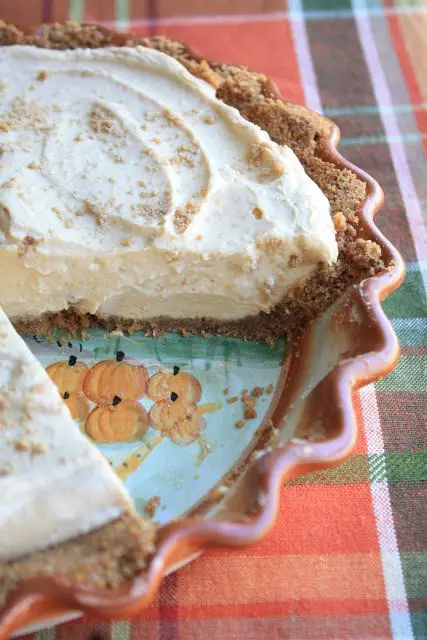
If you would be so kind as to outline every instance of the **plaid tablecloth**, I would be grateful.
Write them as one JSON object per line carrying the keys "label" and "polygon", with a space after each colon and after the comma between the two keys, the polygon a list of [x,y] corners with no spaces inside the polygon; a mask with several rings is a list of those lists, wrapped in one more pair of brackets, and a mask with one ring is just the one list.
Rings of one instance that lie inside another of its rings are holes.
{"label": "plaid tablecloth", "polygon": [[427,6],[425,0],[291,0],[233,0],[0,0],[0,18],[23,24],[66,20],[90,20],[142,33],[162,33],[188,43],[208,57],[246,65],[272,76],[286,98],[309,106],[332,117],[342,129],[342,151],[351,160],[377,177],[386,192],[386,204],[377,222],[404,255],[409,269],[405,283],[384,305],[402,344],[402,356],[396,371],[377,384],[366,387],[355,398],[361,433],[353,456],[342,467],[295,481],[283,488],[281,517],[270,539],[247,551],[209,553],[165,580],[157,599],[137,620],[110,624],[80,621],[36,634],[39,640],[133,639],[150,640],[229,640],[319,639],[427,638],[427,511],[426,490],[427,462],[427,229],[425,216],[427,201]]}

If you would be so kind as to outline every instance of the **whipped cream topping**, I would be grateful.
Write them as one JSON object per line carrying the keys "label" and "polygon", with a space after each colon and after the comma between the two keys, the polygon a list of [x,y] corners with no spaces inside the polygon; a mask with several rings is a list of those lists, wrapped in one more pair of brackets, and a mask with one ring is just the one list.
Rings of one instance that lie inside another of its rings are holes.
{"label": "whipped cream topping", "polygon": [[2,305],[11,317],[34,317],[74,306],[78,311],[137,318],[206,316],[219,319],[232,319],[270,310],[292,287],[308,278],[319,262],[332,263],[337,257],[335,234],[326,197],[308,176],[292,150],[273,143],[268,134],[216,98],[214,88],[193,76],[172,57],[147,48],[110,48],[94,50],[53,51],[24,46],[0,48],[1,105],[0,110],[0,264]]}
{"label": "whipped cream topping", "polygon": [[126,509],[132,508],[121,482],[102,455],[86,438],[74,423],[53,382],[16,332],[0,307],[0,563],[20,557],[37,550],[75,537],[114,520]]}

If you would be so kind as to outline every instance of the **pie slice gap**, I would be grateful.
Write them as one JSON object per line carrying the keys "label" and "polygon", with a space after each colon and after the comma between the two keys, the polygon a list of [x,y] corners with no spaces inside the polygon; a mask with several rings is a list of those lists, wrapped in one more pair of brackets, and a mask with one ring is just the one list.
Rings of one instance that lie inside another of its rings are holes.
{"label": "pie slice gap", "polygon": [[0,308],[0,608],[10,591],[22,580],[36,575],[55,574],[98,587],[119,586],[145,567],[147,554],[154,550],[155,524],[138,516],[124,487],[106,459],[77,428],[54,383],[15,330],[4,312]]}

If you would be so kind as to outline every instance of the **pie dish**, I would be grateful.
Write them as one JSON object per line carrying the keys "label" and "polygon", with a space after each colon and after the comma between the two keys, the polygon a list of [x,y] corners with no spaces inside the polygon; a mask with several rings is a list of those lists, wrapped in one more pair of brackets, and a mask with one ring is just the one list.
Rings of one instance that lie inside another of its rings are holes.
{"label": "pie dish", "polygon": [[[396,339],[380,308],[379,298],[396,286],[404,275],[401,258],[372,224],[372,214],[381,205],[381,191],[373,180],[344,161],[337,152],[338,132],[330,122],[302,108],[283,102],[267,79],[245,70],[203,62],[181,45],[156,38],[141,43],[173,54],[194,73],[218,84],[217,93],[225,102],[236,106],[243,115],[268,130],[272,138],[292,146],[307,171],[322,188],[331,204],[337,231],[338,262],[321,266],[277,305],[250,318],[210,320],[203,318],[141,318],[92,317],[75,309],[35,319],[15,315],[19,330],[39,334],[55,328],[71,330],[94,325],[152,333],[172,329],[272,341],[281,335],[298,336],[287,350],[274,393],[258,428],[222,483],[187,511],[199,518],[163,525],[158,533],[156,551],[149,561],[147,570],[119,592],[110,593],[83,587],[53,576],[25,583],[10,598],[2,614],[4,633],[35,617],[69,609],[98,611],[106,615],[129,615],[149,599],[166,569],[211,545],[246,545],[265,535],[274,519],[281,478],[331,464],[349,453],[356,434],[351,405],[351,388],[381,376],[394,365],[398,352]],[[133,45],[129,38],[91,26],[66,25],[46,28],[28,33],[4,26],[3,44],[24,43],[63,48],[86,46]],[[307,321],[326,309],[325,313],[307,327]],[[35,243],[29,242],[30,252]]]}

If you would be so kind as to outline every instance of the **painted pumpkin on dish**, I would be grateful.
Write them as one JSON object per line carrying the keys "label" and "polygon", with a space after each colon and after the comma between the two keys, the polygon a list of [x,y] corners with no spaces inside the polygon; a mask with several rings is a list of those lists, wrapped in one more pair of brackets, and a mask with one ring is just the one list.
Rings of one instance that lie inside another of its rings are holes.
{"label": "painted pumpkin on dish", "polygon": [[201,413],[195,405],[188,405],[179,399],[173,400],[161,400],[152,406],[149,415],[149,420],[151,425],[175,443],[181,445],[186,445],[197,439],[206,425],[206,421]]}
{"label": "painted pumpkin on dish", "polygon": [[149,424],[148,415],[144,407],[138,402],[134,400],[120,400],[109,406],[99,406],[94,408],[85,421],[85,433],[93,440],[100,443],[127,442],[140,439],[145,433]]}
{"label": "painted pumpkin on dish", "polygon": [[73,418],[76,419],[84,420],[88,413],[89,409],[89,405],[83,391],[83,383],[88,371],[87,365],[79,361],[73,354],[67,361],[62,361],[51,364],[45,369],[49,376],[58,388],[61,396],[68,407]]}
{"label": "painted pumpkin on dish", "polygon": [[159,371],[152,376],[148,382],[147,393],[148,397],[156,402],[170,399],[172,395],[176,396],[185,404],[196,404],[200,400],[202,392],[200,384],[196,377],[189,373],[181,371],[179,367],[175,366],[173,371]]}
{"label": "painted pumpkin on dish", "polygon": [[97,363],[91,368],[84,381],[83,390],[87,398],[99,406],[107,406],[112,405],[115,398],[117,397],[121,400],[137,400],[145,396],[148,378],[148,374],[146,368],[142,365],[136,365],[123,361],[124,355],[123,351],[118,351],[116,355],[116,360],[107,360]]}

